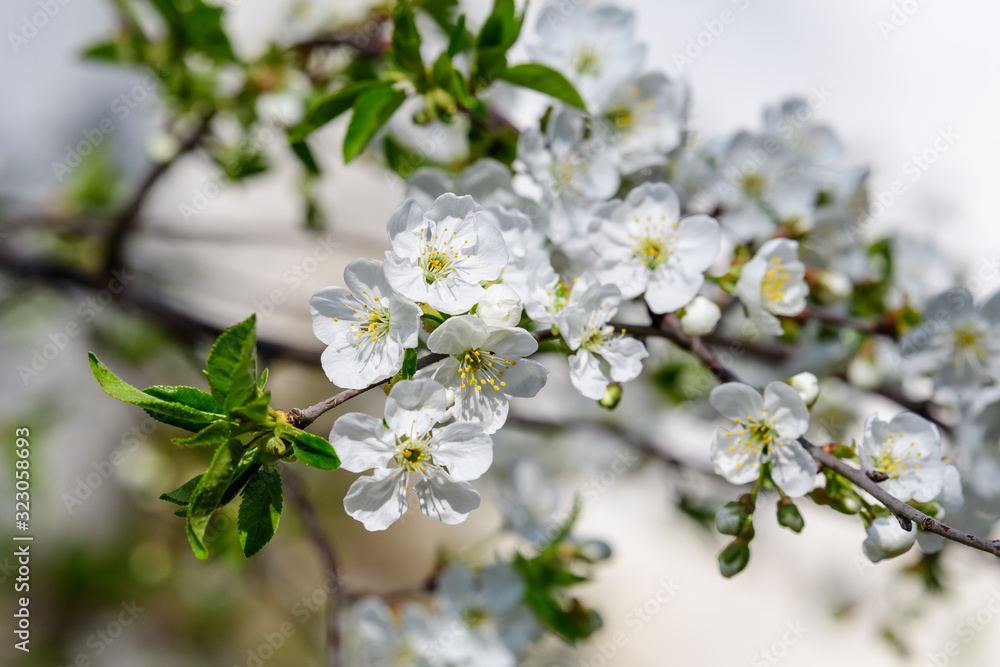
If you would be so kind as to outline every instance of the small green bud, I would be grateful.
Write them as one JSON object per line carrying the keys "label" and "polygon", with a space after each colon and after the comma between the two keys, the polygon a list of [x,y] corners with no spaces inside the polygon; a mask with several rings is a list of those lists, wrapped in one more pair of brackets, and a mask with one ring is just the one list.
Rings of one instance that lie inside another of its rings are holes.
{"label": "small green bud", "polygon": [[272,456],[280,458],[286,454],[288,450],[287,446],[281,438],[275,436],[270,438],[269,438],[264,448],[266,453]]}
{"label": "small green bud", "polygon": [[777,516],[779,524],[788,528],[797,533],[801,532],[804,526],[804,521],[795,504],[789,499],[785,498],[778,503]]}
{"label": "small green bud", "polygon": [[736,540],[725,547],[718,557],[718,561],[721,574],[727,578],[734,576],[743,570],[748,564],[750,557],[750,551],[747,545],[738,540]]}
{"label": "small green bud", "polygon": [[614,409],[619,403],[622,397],[622,386],[618,383],[610,383],[607,388],[604,396],[599,400],[599,404],[603,407],[609,409]]}
{"label": "small green bud", "polygon": [[717,530],[722,534],[735,536],[740,532],[749,515],[743,505],[737,501],[731,501],[718,509],[715,514],[715,522]]}

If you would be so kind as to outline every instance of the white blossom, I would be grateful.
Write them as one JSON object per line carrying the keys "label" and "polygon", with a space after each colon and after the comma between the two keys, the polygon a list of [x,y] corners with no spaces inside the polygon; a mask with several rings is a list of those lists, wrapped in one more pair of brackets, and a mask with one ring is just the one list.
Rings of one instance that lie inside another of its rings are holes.
{"label": "white blossom", "polygon": [[436,382],[424,379],[397,382],[387,396],[384,420],[363,413],[351,413],[341,416],[335,423],[329,439],[341,458],[341,467],[354,473],[374,468],[373,476],[358,478],[343,501],[347,513],[364,524],[369,531],[383,530],[400,518],[408,507],[407,492],[412,477],[416,479],[415,489],[422,513],[448,524],[461,523],[479,504],[479,495],[468,482],[481,476],[492,464],[492,441],[480,424],[458,421],[439,428],[438,423],[447,418],[446,388]]}
{"label": "white blossom", "polygon": [[819,385],[818,378],[813,373],[807,372],[801,372],[790,378],[790,384],[798,393],[807,406],[812,405],[817,399],[819,392]]}
{"label": "white blossom", "polygon": [[484,294],[476,304],[476,316],[483,320],[489,327],[512,327],[517,325],[520,321],[523,309],[517,291],[504,284],[494,284],[487,288]]}
{"label": "white blossom", "polygon": [[744,484],[757,480],[765,464],[769,464],[771,480],[790,497],[802,496],[813,488],[817,470],[816,464],[809,452],[797,441],[809,427],[809,415],[807,407],[795,389],[782,382],[771,382],[765,388],[763,396],[756,390],[742,383],[730,382],[715,388],[710,395],[710,403],[733,423],[718,429],[712,442],[711,453],[716,472],[733,484]]}
{"label": "white blossom", "polygon": [[781,323],[775,315],[790,316],[798,315],[805,307],[809,291],[804,279],[806,266],[797,259],[798,243],[784,238],[777,238],[766,242],[752,259],[743,266],[736,287],[739,298],[747,310],[751,321],[763,334],[780,335],[784,332]]}
{"label": "white blossom", "polygon": [[909,531],[904,530],[894,516],[888,517],[877,517],[867,529],[867,536],[862,545],[863,553],[873,562],[878,562],[882,560],[898,556],[908,551],[916,539],[917,531],[914,527]]}
{"label": "white blossom", "polygon": [[600,221],[599,232],[592,239],[593,247],[602,261],[597,270],[600,281],[617,285],[626,300],[644,293],[646,301],[655,314],[671,312],[690,302],[704,283],[703,272],[711,266],[720,248],[719,224],[711,217],[700,215],[680,219],[680,205],[676,193],[664,183],[645,183],[632,190],[624,201],[613,201],[601,207],[595,215]]}
{"label": "white blossom", "polygon": [[439,197],[426,213],[414,200],[408,200],[393,213],[387,225],[392,250],[386,253],[385,274],[390,284],[401,294],[417,302],[426,303],[444,313],[455,314],[469,310],[483,293],[482,282],[495,280],[501,273],[508,260],[508,253],[502,237],[496,227],[478,219],[482,209],[470,196],[459,197],[449,193]]}
{"label": "white blossom", "polygon": [[608,324],[617,312],[621,301],[621,293],[615,285],[591,285],[581,296],[580,300],[566,306],[558,315],[559,330],[565,342],[575,353],[570,358],[570,378],[575,388],[587,398],[598,400],[602,398],[611,382],[625,382],[633,380],[642,372],[642,362],[648,355],[645,345],[636,339],[616,331],[612,325]]}
{"label": "white blossom", "polygon": [[619,86],[600,114],[619,143],[622,173],[631,173],[644,168],[665,164],[669,153],[680,146],[683,141],[689,101],[689,90],[685,82],[671,80],[659,72],[644,74]]}
{"label": "white blossom", "polygon": [[915,413],[905,412],[897,415],[889,422],[882,421],[877,414],[871,415],[865,422],[864,435],[859,454],[863,470],[883,473],[889,477],[880,483],[881,488],[890,494],[905,501],[931,502],[942,493],[944,468],[941,458],[940,433],[935,425]]}
{"label": "white blossom", "polygon": [[704,336],[712,333],[721,317],[721,310],[711,299],[698,295],[684,308],[685,312],[680,319],[682,331],[689,336]]}
{"label": "white blossom", "polygon": [[595,5],[561,2],[555,0],[547,4],[542,10],[536,23],[537,43],[527,46],[532,58],[561,72],[571,81],[587,103],[594,107],[602,107],[618,86],[636,73],[644,60],[646,51],[645,45],[634,41],[634,13],[612,5]]}
{"label": "white blossom", "polygon": [[322,355],[321,363],[329,379],[336,385],[347,388],[361,388],[392,376],[400,370],[405,348],[416,348],[421,311],[415,305],[396,294],[384,277],[383,262],[367,259],[356,259],[348,265],[344,272],[345,287],[333,286],[319,289],[309,301],[315,335],[328,346]]}
{"label": "white blossom", "polygon": [[525,358],[537,351],[538,343],[527,330],[514,327],[491,328],[477,316],[469,315],[449,318],[432,332],[427,342],[430,352],[449,355],[438,364],[434,376],[435,381],[455,392],[455,411],[459,420],[478,423],[488,433],[493,433],[505,423],[509,408],[509,397],[533,397],[544,385],[548,372],[541,364]]}

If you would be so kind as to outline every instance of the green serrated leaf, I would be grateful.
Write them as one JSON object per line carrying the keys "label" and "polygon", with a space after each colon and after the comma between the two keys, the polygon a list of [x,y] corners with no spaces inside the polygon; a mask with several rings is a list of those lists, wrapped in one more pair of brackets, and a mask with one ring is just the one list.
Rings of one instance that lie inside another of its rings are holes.
{"label": "green serrated leaf", "polygon": [[[220,405],[225,406],[234,372],[243,359],[245,345],[249,339],[254,341],[252,348],[254,352],[254,364],[255,366],[256,348],[255,315],[251,315],[249,318],[223,332],[212,347],[207,362],[207,368],[206,372],[212,396]],[[256,382],[256,375],[252,381]]]}
{"label": "green serrated leaf", "polygon": [[250,479],[244,490],[238,516],[238,528],[240,543],[246,557],[252,556],[270,541],[278,527],[282,506],[282,484],[280,474],[275,470],[262,469]]}
{"label": "green serrated leaf", "polygon": [[[202,474],[199,474],[186,482],[175,490],[162,494],[158,497],[161,499],[177,505],[185,506],[189,504],[191,496],[200,481]],[[184,509],[181,516],[186,515],[186,509]]]}
{"label": "green serrated leaf", "polygon": [[506,68],[503,72],[499,74],[498,78],[509,83],[541,92],[572,106],[585,110],[587,106],[572,84],[560,73],[544,65],[533,63],[527,63]]}
{"label": "green serrated leaf", "polygon": [[340,464],[339,458],[329,441],[323,438],[286,424],[279,424],[274,431],[278,436],[291,441],[296,456],[305,464],[325,470],[330,470],[338,468]]}
{"label": "green serrated leaf", "polygon": [[232,479],[243,452],[241,444],[236,440],[232,440],[218,447],[207,471],[203,474],[190,498],[187,515],[187,531],[192,550],[199,559],[207,558],[207,550],[204,544],[204,535],[211,516],[219,506],[228,486]]}
{"label": "green serrated leaf", "polygon": [[139,390],[120,379],[92,353],[88,353],[92,372],[103,390],[110,396],[116,399],[142,408],[153,417],[163,422],[178,425],[195,431],[199,430],[205,425],[224,418],[223,414],[211,413],[195,407],[191,407],[186,403],[195,403],[209,409],[218,409],[217,405],[208,405],[203,399],[204,393],[190,387],[151,387],[145,390]]}
{"label": "green serrated leaf", "polygon": [[260,377],[258,381],[258,389],[263,390],[266,384],[268,378],[269,372],[266,367],[261,373]]}
{"label": "green serrated leaf", "polygon": [[389,87],[392,83],[376,80],[366,80],[351,84],[332,94],[322,99],[306,112],[302,121],[289,132],[289,141],[293,144],[301,142],[311,133],[350,109],[361,94],[376,87]]}
{"label": "green serrated leaf", "polygon": [[256,336],[251,336],[244,340],[238,360],[231,373],[229,385],[223,405],[224,410],[229,413],[238,408],[257,398],[256,343]]}
{"label": "green serrated leaf", "polygon": [[393,21],[392,47],[396,62],[404,69],[412,73],[420,80],[425,76],[425,69],[420,55],[421,39],[416,23],[412,5],[408,0],[398,0],[394,14]]}
{"label": "green serrated leaf", "polygon": [[268,419],[268,409],[270,405],[271,397],[271,392],[267,391],[245,404],[232,410],[231,417],[247,420],[257,424],[262,424]]}
{"label": "green serrated leaf", "polygon": [[230,423],[226,421],[220,421],[210,424],[189,438],[176,438],[172,439],[172,443],[182,446],[201,446],[215,444],[220,444],[228,441],[230,437],[231,427]]}
{"label": "green serrated leaf", "polygon": [[355,104],[353,114],[344,139],[343,152],[345,163],[351,161],[364,150],[375,134],[389,119],[406,98],[406,94],[398,90],[383,87],[370,90],[362,94]]}

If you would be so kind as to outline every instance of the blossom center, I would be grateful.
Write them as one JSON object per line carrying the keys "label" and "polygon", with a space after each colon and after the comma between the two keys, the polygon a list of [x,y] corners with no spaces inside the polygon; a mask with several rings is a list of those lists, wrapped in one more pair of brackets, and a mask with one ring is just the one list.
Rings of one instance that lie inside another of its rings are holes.
{"label": "blossom center", "polygon": [[424,473],[429,466],[434,469],[435,465],[427,443],[430,437],[429,433],[417,438],[412,438],[404,436],[397,439],[397,452],[394,458],[398,465],[407,472],[413,472]]}
{"label": "blossom center", "polygon": [[588,44],[580,47],[574,59],[574,65],[577,73],[582,75],[597,76],[602,72],[602,66],[600,56],[595,48]]}
{"label": "blossom center", "polygon": [[419,266],[423,270],[426,283],[431,284],[451,273],[454,267],[452,260],[458,257],[457,253],[450,255],[442,250],[432,250],[423,254],[419,261]]}
{"label": "blossom center", "polygon": [[654,221],[652,216],[647,216],[645,222],[641,221],[637,216],[634,220],[635,225],[633,228],[636,233],[628,233],[632,244],[631,250],[635,258],[649,269],[654,270],[668,261],[675,252],[670,246],[672,241],[680,237],[676,230],[677,224],[666,225],[666,215],[661,215],[659,221]]}
{"label": "blossom center", "polygon": [[491,387],[498,392],[507,385],[503,378],[506,371],[512,366],[517,364],[517,360],[502,359],[493,353],[488,351],[477,349],[471,349],[454,357],[458,360],[461,372],[460,377],[462,381],[460,389],[475,387],[476,391],[482,391],[483,387]]}
{"label": "blossom center", "polygon": [[762,294],[765,300],[772,304],[779,303],[784,299],[787,288],[787,283],[791,279],[786,267],[782,262],[780,258],[771,258],[771,265],[765,273],[762,282]]}
{"label": "blossom center", "polygon": [[[736,436],[735,445],[729,448],[730,452],[734,452],[737,446],[741,446],[745,454],[768,456],[771,444],[786,445],[781,439],[775,427],[775,418],[769,420],[764,416],[758,417],[748,416],[744,418],[733,418],[733,428],[725,433],[728,438],[735,432]],[[743,462],[737,461],[737,467],[741,467]]]}

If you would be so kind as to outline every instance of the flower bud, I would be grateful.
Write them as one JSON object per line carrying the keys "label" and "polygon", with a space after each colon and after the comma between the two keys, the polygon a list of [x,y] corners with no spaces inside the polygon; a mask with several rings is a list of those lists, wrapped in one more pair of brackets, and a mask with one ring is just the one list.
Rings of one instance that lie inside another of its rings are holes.
{"label": "flower bud", "polygon": [[817,399],[819,392],[818,380],[816,376],[809,372],[802,372],[792,377],[789,381],[790,384],[798,393],[807,406],[811,406]]}
{"label": "flower bud", "polygon": [[146,147],[146,154],[151,161],[158,164],[166,163],[173,159],[178,153],[180,149],[180,142],[172,134],[162,131],[158,131],[148,139]]}
{"label": "flower bud", "polygon": [[715,514],[715,522],[717,530],[723,534],[736,536],[741,530],[743,525],[749,516],[741,503],[736,501],[732,501],[724,505],[717,510]]}
{"label": "flower bud", "polygon": [[874,360],[859,354],[848,364],[847,373],[847,378],[850,383],[855,386],[862,389],[873,389],[881,383],[884,375],[882,371]]}
{"label": "flower bud", "polygon": [[718,306],[710,300],[700,295],[694,298],[685,308],[685,313],[680,319],[682,331],[689,336],[704,336],[713,332],[721,316],[721,312]]}
{"label": "flower bud", "polygon": [[520,322],[522,309],[520,299],[517,293],[507,285],[496,284],[489,287],[477,303],[476,314],[488,325],[492,327],[510,327],[515,326]]}
{"label": "flower bud", "polygon": [[778,523],[788,528],[797,533],[801,532],[804,526],[804,521],[795,504],[789,499],[785,498],[779,502],[777,512]]}
{"label": "flower bud", "polygon": [[916,538],[916,530],[905,531],[894,516],[876,518],[867,529],[868,535],[862,545],[863,552],[873,562],[895,557],[904,553],[910,549]]}
{"label": "flower bud", "polygon": [[849,277],[840,271],[830,270],[825,270],[820,273],[818,280],[819,293],[825,302],[835,302],[842,301],[850,297],[853,291],[853,285]]}
{"label": "flower bud", "polygon": [[582,559],[588,562],[593,563],[608,559],[611,555],[611,548],[606,542],[599,540],[587,540],[577,544],[577,556]]}
{"label": "flower bud", "polygon": [[750,551],[747,545],[737,540],[729,544],[718,556],[718,561],[721,574],[727,578],[734,576],[740,572],[747,566],[750,556]]}
{"label": "flower bud", "polygon": [[615,382],[608,385],[604,396],[598,401],[601,406],[610,410],[616,408],[622,397],[622,388],[620,383]]}

